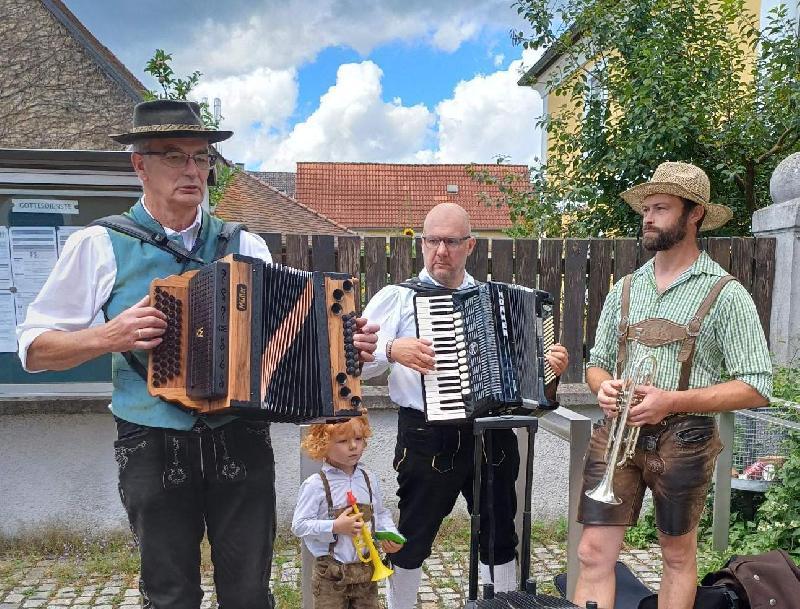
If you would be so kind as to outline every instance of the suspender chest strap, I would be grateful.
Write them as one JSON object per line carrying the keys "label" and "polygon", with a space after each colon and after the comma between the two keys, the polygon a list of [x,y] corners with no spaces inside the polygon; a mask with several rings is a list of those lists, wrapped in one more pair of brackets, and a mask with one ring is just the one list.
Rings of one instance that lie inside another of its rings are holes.
{"label": "suspender chest strap", "polygon": [[674,342],[681,341],[681,346],[677,358],[681,365],[677,389],[683,391],[688,388],[696,342],[704,319],[727,283],[736,279],[731,275],[722,276],[712,287],[690,320],[684,325],[680,325],[670,320],[659,318],[648,318],[631,325],[629,316],[630,310],[630,296],[632,275],[627,275],[623,280],[621,299],[621,313],[617,331],[618,346],[616,362],[616,370],[617,378],[621,378],[627,357],[627,340],[638,335],[641,342],[651,347],[656,347]]}
{"label": "suspender chest strap", "polygon": [[[369,498],[369,504],[357,503],[359,509],[366,520],[370,520],[373,532],[375,529],[375,521],[374,512],[372,508],[373,500],[373,495],[371,485],[366,471],[361,469],[368,490]],[[338,517],[346,508],[334,509],[331,491],[329,482],[324,472],[320,471],[318,474],[322,482],[327,504],[329,518],[334,519]],[[333,557],[336,540],[329,544],[328,555]]]}

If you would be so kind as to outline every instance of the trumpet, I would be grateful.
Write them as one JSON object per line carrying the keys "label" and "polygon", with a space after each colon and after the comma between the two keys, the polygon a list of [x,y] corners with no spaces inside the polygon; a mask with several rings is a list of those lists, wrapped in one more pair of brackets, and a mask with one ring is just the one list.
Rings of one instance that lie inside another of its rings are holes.
{"label": "trumpet", "polygon": [[633,458],[641,428],[627,425],[627,420],[631,409],[637,402],[636,392],[638,387],[652,385],[657,371],[657,360],[653,354],[648,354],[635,360],[634,364],[622,378],[623,383],[617,399],[618,412],[610,427],[605,455],[606,469],[603,477],[596,487],[585,492],[586,496],[596,501],[616,506],[622,502],[614,493],[613,484],[615,469],[624,465],[627,460]]}
{"label": "trumpet", "polygon": [[[359,535],[353,537],[353,543],[359,558],[363,563],[372,563],[373,567],[373,575],[370,581],[378,581],[392,575],[393,570],[385,566],[381,559],[378,551],[375,545],[370,531],[365,522],[362,527]],[[347,502],[353,508],[353,512],[357,514],[361,513],[357,505],[356,499],[352,491],[347,491]]]}

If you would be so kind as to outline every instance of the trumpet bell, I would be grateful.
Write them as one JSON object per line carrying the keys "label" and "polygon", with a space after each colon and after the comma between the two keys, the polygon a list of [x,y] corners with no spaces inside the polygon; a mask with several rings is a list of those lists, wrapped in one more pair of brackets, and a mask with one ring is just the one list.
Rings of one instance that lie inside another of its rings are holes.
{"label": "trumpet bell", "polygon": [[613,476],[604,476],[600,483],[593,489],[585,491],[585,495],[589,498],[596,501],[610,505],[619,505],[622,501],[615,496],[613,489]]}
{"label": "trumpet bell", "polygon": [[383,579],[387,578],[393,574],[393,570],[385,565],[380,559],[381,558],[376,557],[373,561],[373,573],[371,581],[379,581]]}

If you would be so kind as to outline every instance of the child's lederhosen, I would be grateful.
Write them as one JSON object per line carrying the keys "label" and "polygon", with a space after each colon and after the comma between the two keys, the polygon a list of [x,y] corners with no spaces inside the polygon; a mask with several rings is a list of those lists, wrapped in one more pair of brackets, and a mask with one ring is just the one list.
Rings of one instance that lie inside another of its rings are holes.
{"label": "child's lederhosen", "polygon": [[[337,541],[329,543],[329,550],[327,555],[317,557],[314,566],[312,578],[312,587],[314,599],[314,609],[380,609],[377,582],[372,582],[373,566],[368,562],[343,563],[334,558],[334,549]],[[367,472],[362,470],[369,495],[369,504],[357,503],[365,522],[370,521],[374,532],[375,524],[372,503],[372,490]],[[319,472],[325,492],[329,517],[334,520],[347,508],[334,509],[329,482],[324,472]]]}

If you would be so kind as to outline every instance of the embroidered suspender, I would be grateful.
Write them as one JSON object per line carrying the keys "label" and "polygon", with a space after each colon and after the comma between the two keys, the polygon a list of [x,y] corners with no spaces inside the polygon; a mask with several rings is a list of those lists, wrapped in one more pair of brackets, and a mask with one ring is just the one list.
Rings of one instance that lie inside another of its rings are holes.
{"label": "embroidered suspender", "polygon": [[[325,493],[328,510],[328,514],[329,518],[334,519],[343,512],[345,508],[337,510],[334,509],[331,491],[329,481],[323,471],[318,472],[321,479]],[[358,503],[359,509],[364,513],[368,507],[369,515],[368,513],[373,532],[375,529],[375,522],[374,509],[372,511],[373,495],[370,481],[366,471],[361,469],[368,490],[369,498],[369,502],[368,506],[364,504]],[[336,544],[336,540],[329,544],[329,556],[333,557],[334,548]]]}
{"label": "embroidered suspender", "polygon": [[616,363],[617,378],[621,378],[627,356],[627,341],[634,329],[640,334],[642,342],[652,347],[663,345],[678,341],[682,342],[677,359],[681,363],[681,367],[677,389],[682,391],[688,389],[689,380],[696,343],[703,321],[725,285],[736,278],[731,275],[725,275],[718,280],[701,303],[693,317],[683,326],[662,318],[649,318],[630,325],[629,316],[632,275],[627,275],[623,280],[621,300],[621,315],[617,330],[618,347]]}

